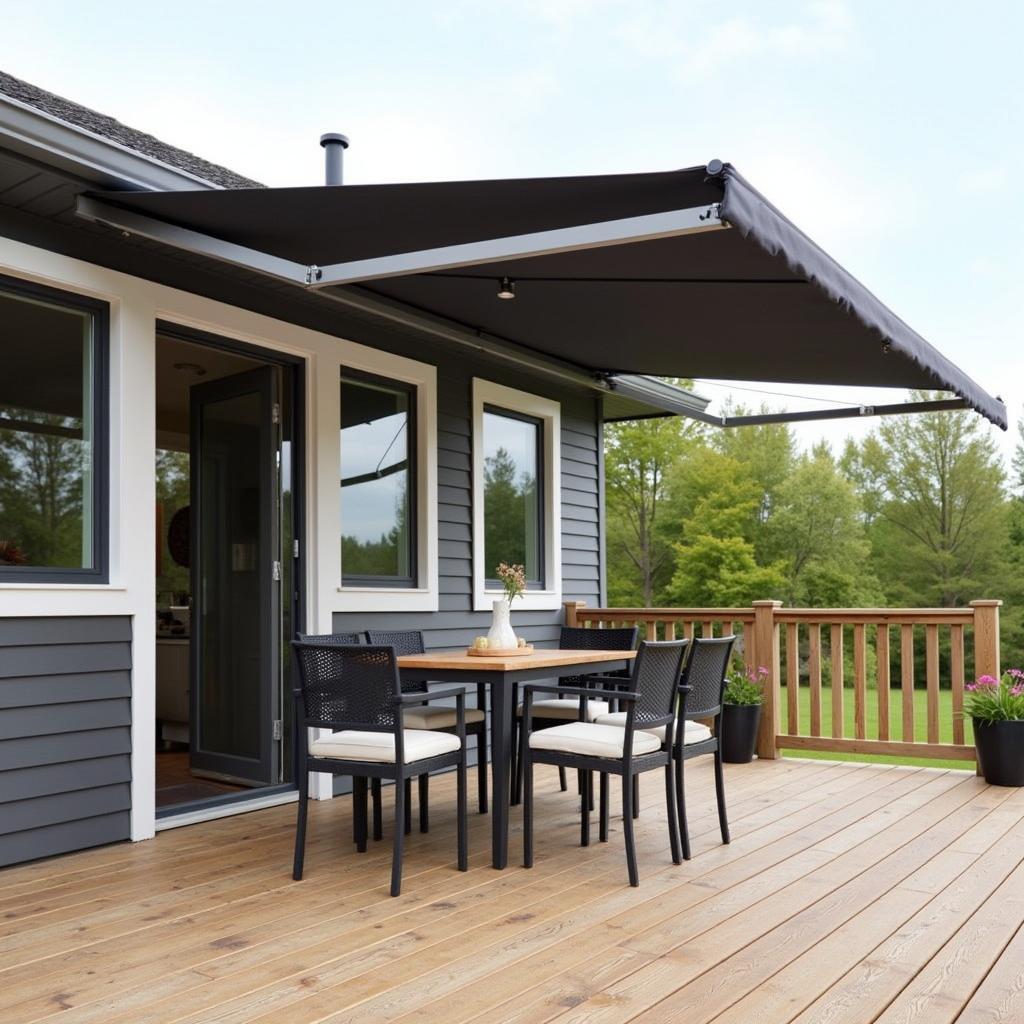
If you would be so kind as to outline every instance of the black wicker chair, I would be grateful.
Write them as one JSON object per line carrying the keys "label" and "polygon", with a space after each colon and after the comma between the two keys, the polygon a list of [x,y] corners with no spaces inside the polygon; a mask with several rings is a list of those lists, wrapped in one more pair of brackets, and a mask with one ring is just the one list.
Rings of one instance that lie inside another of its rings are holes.
{"label": "black wicker chair", "polygon": [[[535,763],[551,764],[583,772],[584,791],[581,803],[581,846],[589,845],[593,771],[600,774],[600,842],[608,841],[608,776],[613,773],[622,777],[623,826],[630,886],[639,885],[633,829],[633,778],[640,773],[664,767],[669,836],[673,863],[682,863],[672,772],[673,731],[677,720],[676,703],[686,641],[644,642],[634,662],[629,691],[590,686],[574,688],[529,684],[524,689],[524,867],[533,866],[533,768]],[[535,693],[571,693],[579,699],[581,720],[533,731],[533,698]],[[582,721],[584,701],[598,692],[627,706],[625,727]],[[664,729],[663,740],[652,731]]]}
{"label": "black wicker chair", "polygon": [[[618,650],[631,651],[637,647],[638,633],[637,627],[619,628],[584,628],[563,626],[560,631],[559,650]],[[533,701],[534,730],[555,726],[580,719],[580,705],[578,701],[564,696],[560,693],[553,698]],[[513,690],[513,699],[517,712],[512,747],[513,757],[512,774],[514,785],[512,801],[514,805],[521,801],[523,777],[522,731],[520,726],[524,710],[518,699],[518,687]],[[595,683],[606,688],[613,687],[615,678],[621,678],[622,684],[628,688],[630,672],[627,670],[599,676],[585,675],[566,677],[560,681],[563,688],[586,687]],[[605,700],[587,701],[585,709],[586,720],[591,720],[610,711],[612,706]],[[559,778],[562,791],[567,791],[566,768],[559,766]]]}
{"label": "black wicker chair", "polygon": [[[691,854],[685,806],[684,775],[684,761],[706,754],[713,754],[717,803],[722,843],[729,844],[730,838],[725,799],[721,751],[722,710],[725,679],[736,638],[732,635],[718,638],[695,639],[683,670],[680,688],[679,718],[673,743],[676,799],[684,859],[690,859]],[[713,728],[697,723],[697,719],[713,719]]]}
{"label": "black wicker chair", "polygon": [[[486,688],[484,684],[477,684],[477,707],[466,710],[466,732],[476,738],[478,773],[478,808],[481,815],[488,812],[486,708]],[[423,635],[420,630],[367,630],[366,635],[367,643],[394,647],[397,656],[425,654]],[[453,734],[455,727],[452,708],[430,708],[426,706],[407,712],[408,727]],[[429,775],[425,773],[418,776],[420,831],[427,832],[429,825]],[[374,839],[381,839],[380,802],[380,780],[374,780]],[[403,693],[427,693],[429,688],[426,682],[402,683]],[[406,831],[411,828],[411,780],[407,783],[406,806]]]}
{"label": "black wicker chair", "polygon": [[[402,694],[395,651],[391,646],[343,645],[331,642],[294,642],[299,684],[295,689],[297,732],[299,747],[299,800],[293,878],[302,879],[308,806],[308,779],[311,771],[353,776],[353,804],[357,851],[365,852],[367,845],[367,779],[392,779],[395,783],[395,825],[391,894],[397,897],[401,888],[406,782],[412,776],[449,767],[457,768],[458,868],[464,871],[468,869],[466,775],[465,694],[461,687],[428,693]],[[455,697],[455,735],[405,728],[406,711],[432,700]],[[309,742],[309,728],[334,730],[331,736]]]}

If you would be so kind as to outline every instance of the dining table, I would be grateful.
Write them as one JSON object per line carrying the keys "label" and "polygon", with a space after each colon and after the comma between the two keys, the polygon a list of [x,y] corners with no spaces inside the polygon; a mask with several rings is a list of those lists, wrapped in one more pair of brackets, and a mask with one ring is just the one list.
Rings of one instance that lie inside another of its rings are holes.
{"label": "dining table", "polygon": [[465,650],[400,656],[398,662],[402,683],[437,682],[441,683],[484,684],[490,688],[492,784],[492,864],[495,869],[504,869],[508,863],[508,852],[513,724],[517,710],[513,705],[513,693],[517,684],[585,675],[599,671],[603,674],[628,669],[636,655],[635,651],[573,650],[545,650],[514,656],[487,656],[471,655]]}

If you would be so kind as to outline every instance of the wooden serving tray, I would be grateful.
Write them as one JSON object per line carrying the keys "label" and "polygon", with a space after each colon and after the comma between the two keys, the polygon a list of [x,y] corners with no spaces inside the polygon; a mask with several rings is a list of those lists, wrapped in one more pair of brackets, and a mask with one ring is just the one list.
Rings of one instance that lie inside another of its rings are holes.
{"label": "wooden serving tray", "polygon": [[499,658],[505,658],[527,656],[534,653],[534,646],[528,645],[523,647],[509,648],[489,648],[479,649],[471,647],[467,648],[467,654],[471,656]]}

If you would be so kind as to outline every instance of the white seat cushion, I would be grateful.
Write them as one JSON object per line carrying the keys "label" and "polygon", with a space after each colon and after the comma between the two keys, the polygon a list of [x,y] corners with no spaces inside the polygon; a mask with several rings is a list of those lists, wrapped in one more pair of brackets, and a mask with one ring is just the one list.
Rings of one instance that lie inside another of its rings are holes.
{"label": "white seat cushion", "polygon": [[[579,712],[579,698],[555,698],[532,701],[532,713],[535,718],[552,718],[570,720],[578,720]],[[607,714],[609,710],[609,705],[606,701],[591,699],[587,701],[586,713],[588,720],[592,721],[601,715]],[[524,705],[520,704],[517,710],[517,714],[522,717],[524,713]]]}
{"label": "white seat cushion", "polygon": [[[403,721],[406,728],[424,730],[454,728],[456,724],[456,709],[442,706],[410,706],[404,711]],[[465,710],[465,720],[467,724],[482,722],[485,717],[484,712],[475,708]]]}
{"label": "white seat cushion", "polygon": [[[696,721],[685,721],[684,744],[698,743],[711,738],[712,734],[708,727]],[[624,728],[626,723],[627,712],[623,711],[603,715],[595,720],[598,724],[611,725]],[[646,731],[657,736],[663,743],[665,738],[666,726],[660,726]]]}
{"label": "white seat cushion", "polygon": [[[395,746],[393,733],[344,730],[309,743],[309,754],[318,757],[382,763],[395,763]],[[444,733],[411,729],[404,729],[403,739],[405,764],[459,750],[460,742],[457,736]]]}
{"label": "white seat cushion", "polygon": [[[561,751],[602,758],[622,758],[624,741],[626,734],[624,729],[618,726],[597,724],[577,721],[572,723],[544,729],[530,734],[530,749]],[[633,756],[654,752],[660,749],[661,741],[650,732],[635,732],[633,739]]]}

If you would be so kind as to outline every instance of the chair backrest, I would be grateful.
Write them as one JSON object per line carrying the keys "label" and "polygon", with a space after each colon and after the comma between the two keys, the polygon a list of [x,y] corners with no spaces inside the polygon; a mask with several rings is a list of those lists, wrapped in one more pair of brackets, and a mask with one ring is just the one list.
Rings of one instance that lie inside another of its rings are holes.
{"label": "chair backrest", "polygon": [[[372,645],[380,645],[393,647],[397,656],[424,654],[425,649],[423,634],[421,630],[366,630],[366,636],[367,642]],[[424,682],[402,683],[402,693],[417,693],[428,692],[428,683]]]}
{"label": "chair backrest", "polygon": [[401,692],[395,653],[391,646],[342,645],[331,642],[295,641],[293,645],[299,670],[300,711],[305,727],[381,731],[391,731],[396,728],[398,713],[394,698]]}
{"label": "chair backrest", "polygon": [[364,634],[357,632],[344,632],[328,634],[298,634],[299,642],[324,644],[345,645],[361,645],[364,641]]}
{"label": "chair backrest", "polygon": [[[588,628],[561,626],[558,649],[565,650],[635,650],[637,645],[638,631],[637,627],[609,628]],[[563,677],[563,683],[569,686],[585,684],[585,675]],[[601,673],[612,676],[630,677],[631,669]],[[594,666],[599,670],[600,666]]]}
{"label": "chair backrest", "polygon": [[685,715],[687,719],[716,717],[721,711],[725,681],[736,636],[730,635],[718,638],[694,638],[689,658],[684,666],[681,683],[692,687],[685,700]]}
{"label": "chair backrest", "polygon": [[559,639],[559,650],[635,650],[637,645],[638,631],[637,627],[621,628],[586,628],[562,626]]}
{"label": "chair backrest", "polygon": [[642,642],[633,665],[631,688],[640,695],[634,706],[634,724],[637,729],[642,729],[650,725],[663,724],[675,716],[679,682],[689,640]]}

